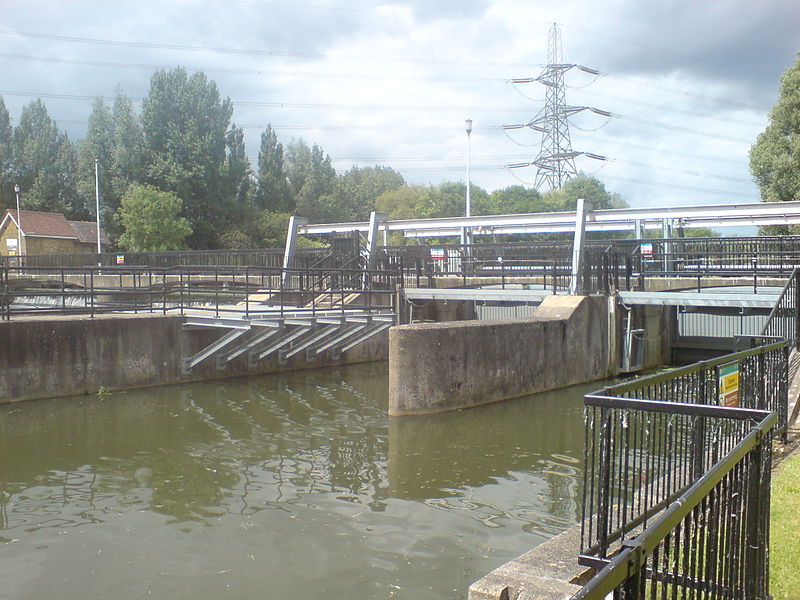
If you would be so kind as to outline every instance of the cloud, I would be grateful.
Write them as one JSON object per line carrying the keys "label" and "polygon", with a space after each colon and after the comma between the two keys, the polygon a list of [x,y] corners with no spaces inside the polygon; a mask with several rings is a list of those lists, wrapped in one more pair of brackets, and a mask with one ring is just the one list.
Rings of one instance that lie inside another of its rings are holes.
{"label": "cloud", "polygon": [[[582,0],[554,3],[548,0],[376,0],[355,5],[337,0],[264,1],[182,0],[167,2],[123,0],[113,3],[6,0],[0,20],[2,93],[14,120],[31,97],[11,95],[8,91],[57,95],[113,96],[118,88],[137,99],[146,96],[153,69],[180,66],[204,71],[235,104],[234,121],[245,128],[248,154],[255,161],[261,131],[270,122],[283,142],[299,136],[329,152],[340,171],[357,164],[385,164],[400,170],[409,181],[422,184],[465,177],[466,149],[465,117],[472,117],[472,182],[491,190],[535,179],[533,170],[507,171],[503,165],[533,159],[539,149],[539,135],[525,130],[506,135],[499,126],[527,121],[541,109],[545,88],[535,83],[513,87],[506,81],[513,77],[536,77],[545,63],[549,29],[559,22],[565,61],[599,68],[605,75],[597,79],[574,70],[567,74],[567,103],[602,108],[617,115],[609,120],[586,112],[572,118],[573,147],[612,158],[604,163],[579,157],[578,167],[603,179],[633,205],[665,203],[692,204],[755,200],[758,192],[749,180],[747,153],[777,95],[779,74],[796,60],[800,3],[789,1],[753,2],[744,0],[643,2],[624,0],[603,4]],[[45,96],[48,111],[75,140],[83,136],[92,101]],[[43,34],[33,38],[12,32]]]}

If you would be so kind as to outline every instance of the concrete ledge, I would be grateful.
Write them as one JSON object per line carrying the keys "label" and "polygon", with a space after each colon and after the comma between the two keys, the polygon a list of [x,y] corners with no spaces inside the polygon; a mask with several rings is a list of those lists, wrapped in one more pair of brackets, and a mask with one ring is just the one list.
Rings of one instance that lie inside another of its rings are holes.
{"label": "concrete ledge", "polygon": [[591,576],[593,570],[580,566],[577,562],[580,545],[580,525],[576,525],[565,532],[501,566],[471,585],[469,589],[468,600],[567,600],[579,590],[581,585]]}
{"label": "concrete ledge", "polygon": [[473,321],[404,325],[390,328],[389,337],[389,415],[396,416],[420,414],[460,409],[604,378],[610,374],[608,301],[606,297],[551,296],[544,301],[533,318],[489,321]]}
{"label": "concrete ledge", "polygon": [[251,367],[245,354],[230,362],[225,370],[217,370],[215,360],[210,359],[195,367],[188,376],[182,373],[182,357],[193,355],[223,335],[227,331],[210,329],[182,331],[183,316],[141,315],[109,315],[94,317],[48,317],[0,322],[0,402],[97,393],[101,388],[110,390],[143,387],[194,381],[204,381],[256,374],[315,368],[332,365],[384,360],[388,357],[387,334],[379,335],[345,353],[335,362],[326,353],[309,362],[301,355],[293,357],[287,365],[279,364],[277,355],[270,357]]}

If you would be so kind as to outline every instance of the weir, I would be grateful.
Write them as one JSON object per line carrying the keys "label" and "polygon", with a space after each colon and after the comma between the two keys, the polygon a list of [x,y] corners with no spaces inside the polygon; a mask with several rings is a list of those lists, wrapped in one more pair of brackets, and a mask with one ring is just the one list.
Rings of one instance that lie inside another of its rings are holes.
{"label": "weir", "polygon": [[[562,243],[520,246],[493,244],[447,249],[375,248],[377,232],[392,225],[375,215],[370,224],[368,253],[340,261],[337,269],[183,267],[160,271],[162,286],[141,284],[148,270],[128,267],[117,272],[120,283],[129,274],[133,287],[93,285],[96,270],[88,269],[90,285],[74,292],[63,283],[54,294],[60,299],[77,293],[90,299],[83,318],[22,320],[13,300],[27,293],[11,286],[11,274],[23,276],[24,266],[2,268],[3,338],[21,350],[5,354],[0,369],[1,394],[9,400],[46,395],[84,393],[107,387],[141,386],[219,377],[218,368],[230,365],[230,375],[319,366],[333,362],[390,358],[390,415],[403,416],[459,409],[643,368],[654,361],[667,362],[681,312],[699,311],[721,317],[737,310],[752,316],[773,306],[763,327],[736,340],[753,348],[642,380],[613,386],[586,397],[585,498],[579,536],[572,530],[573,558],[553,559],[543,547],[493,574],[489,587],[473,586],[472,598],[603,598],[612,592],[632,598],[681,586],[715,591],[728,584],[755,597],[765,597],[766,537],[764,519],[772,432],[782,434],[792,413],[788,407],[790,348],[799,338],[800,240],[792,238],[753,239],[745,249],[739,240],[631,240],[585,244],[582,260],[570,256],[578,247]],[[539,305],[532,317],[526,319],[406,324],[391,330],[387,349],[385,331],[393,323],[412,319],[406,304],[415,302],[516,303]],[[713,502],[715,515],[744,514],[734,549],[693,541]],[[722,550],[733,552],[745,575],[732,583],[708,568]],[[683,554],[700,557],[679,574],[664,567],[679,537]],[[445,235],[478,223],[458,221],[416,225],[417,230]],[[724,295],[704,289],[712,279],[753,286]],[[495,220],[497,231],[519,232],[520,224]],[[764,290],[792,272],[780,294]],[[708,252],[711,243],[736,246],[732,252]],[[494,285],[494,289],[442,290],[459,282],[463,287]],[[166,324],[167,341],[159,339],[152,323]],[[570,579],[540,587],[558,571]],[[654,291],[684,287],[690,281],[697,291]],[[314,230],[295,221],[296,233]],[[554,570],[532,568],[545,560]],[[321,353],[338,348],[343,355]],[[162,314],[141,317],[140,311]]]}

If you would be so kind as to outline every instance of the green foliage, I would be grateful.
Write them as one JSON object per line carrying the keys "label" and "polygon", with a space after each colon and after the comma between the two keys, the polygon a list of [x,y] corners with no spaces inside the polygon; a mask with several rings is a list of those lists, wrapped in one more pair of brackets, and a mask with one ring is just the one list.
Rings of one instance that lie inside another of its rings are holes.
{"label": "green foliage", "polygon": [[546,193],[544,196],[551,196],[550,200],[554,207],[550,210],[575,210],[578,198],[591,202],[593,210],[613,209],[626,207],[627,205],[618,194],[607,191],[604,184],[598,179],[581,173],[567,182],[561,189]]}
{"label": "green foliage", "polygon": [[258,245],[252,237],[247,232],[237,229],[231,229],[226,231],[219,236],[220,247],[226,249],[253,249]]}
{"label": "green foliage", "polygon": [[263,211],[258,220],[258,231],[263,247],[270,248],[284,247],[287,233],[289,220],[291,215],[287,213],[278,213],[267,211]]}
{"label": "green foliage", "polygon": [[[750,152],[750,165],[751,171],[759,188],[762,201],[773,202],[800,200],[800,58],[782,74],[778,101],[771,111],[767,128],[758,137]],[[766,229],[761,232],[770,234],[798,233],[800,229],[796,226]]]}
{"label": "green foliage", "polygon": [[[285,247],[289,220],[291,216],[289,213],[277,213],[269,211],[263,211],[260,215],[257,222],[257,227],[258,235],[261,241],[261,247],[270,248],[281,248]],[[301,236],[297,240],[297,246],[301,248],[323,247],[327,246],[327,244]]]}
{"label": "green foliage", "polygon": [[797,597],[797,592],[800,587],[800,555],[797,551],[797,532],[800,527],[800,455],[795,455],[786,459],[779,467],[772,483],[770,559],[770,591],[774,600],[789,600]]}
{"label": "green foliage", "polygon": [[226,225],[226,218],[235,199],[220,193],[229,138],[227,134],[233,110],[230,99],[221,100],[216,84],[200,72],[189,75],[182,67],[169,71],[159,70],[152,76],[150,92],[143,102],[142,115],[145,158],[147,162],[146,181],[163,190],[169,191],[184,200],[183,213],[188,219],[193,231],[190,244],[198,248],[214,248],[217,243],[216,236]]}
{"label": "green foliage", "polygon": [[21,187],[21,204],[25,209],[63,212],[70,218],[78,218],[85,217],[87,209],[78,199],[75,178],[77,158],[73,147],[66,135],[58,131],[55,123],[50,117],[43,102],[38,99],[23,107],[19,123],[13,134],[14,182]]}
{"label": "green foliage", "polygon": [[413,186],[405,185],[396,189],[384,192],[375,199],[375,204],[376,210],[387,214],[390,219],[403,219],[412,218],[420,216],[422,211],[421,202],[425,188],[420,186]]}
{"label": "green foliage", "polygon": [[691,238],[721,237],[720,236],[719,232],[707,227],[696,227],[692,228],[686,228],[684,231],[684,237]]}
{"label": "green foliage", "polygon": [[136,252],[175,250],[185,248],[185,239],[193,233],[187,219],[178,216],[181,210],[182,201],[172,193],[163,191],[148,185],[133,185],[123,196],[118,215],[123,231],[118,243],[127,250]]}
{"label": "green foliage", "polygon": [[311,148],[302,140],[294,140],[287,146],[286,157],[286,171],[297,214],[307,217],[311,222],[326,222],[335,221],[339,214],[337,210],[335,194],[337,182],[336,173],[332,166],[330,157],[316,144]]}
{"label": "green foliage", "polygon": [[[111,164],[110,160],[113,150],[113,122],[111,112],[102,99],[98,98],[94,103],[89,119],[87,134],[78,146],[77,173],[77,188],[81,203],[86,209],[86,213],[94,213],[96,198],[95,167],[95,159],[98,159],[101,206],[101,218],[103,223],[109,223],[119,203],[112,198],[111,173]],[[85,213],[84,218],[90,216]]]}
{"label": "green foliage", "polygon": [[519,214],[553,210],[546,205],[541,195],[538,191],[519,185],[516,185],[492,192],[485,205],[478,205],[476,214]]}
{"label": "green foliage", "polygon": [[132,183],[142,182],[144,178],[145,167],[144,162],[144,141],[140,122],[133,109],[132,100],[128,97],[119,92],[115,99],[112,111],[113,129],[113,146],[110,159],[111,167],[111,184],[112,192],[106,202],[116,209],[119,205],[120,199]]}
{"label": "green foliage", "polygon": [[368,220],[370,212],[376,210],[376,199],[383,193],[401,188],[405,183],[403,177],[391,168],[382,166],[368,167],[362,167],[354,166],[338,178],[337,190],[335,196],[334,206],[338,214],[336,220],[350,221],[355,220]]}
{"label": "green foliage", "polygon": [[257,187],[254,199],[255,204],[258,208],[275,212],[290,212],[294,210],[294,201],[290,191],[284,164],[284,152],[283,145],[278,142],[275,132],[269,124],[266,130],[262,133],[258,158]]}
{"label": "green foliage", "polygon": [[13,129],[11,125],[10,116],[1,96],[0,99],[0,209],[15,206],[15,202],[13,174]]}
{"label": "green foliage", "polygon": [[770,202],[800,200],[800,59],[782,74],[779,97],[770,114],[768,127],[758,137],[750,152],[750,168],[760,188],[762,200]]}

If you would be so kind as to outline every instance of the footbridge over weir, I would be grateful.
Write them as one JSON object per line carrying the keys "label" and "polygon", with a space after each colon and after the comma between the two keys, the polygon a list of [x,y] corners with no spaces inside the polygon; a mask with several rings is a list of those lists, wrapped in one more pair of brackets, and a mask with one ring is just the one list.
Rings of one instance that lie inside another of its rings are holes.
{"label": "footbridge over weir", "polygon": [[[648,320],[638,323],[634,311],[668,307],[687,314],[759,316],[763,323],[800,260],[800,238],[792,236],[699,239],[672,237],[684,227],[800,223],[800,203],[699,207],[688,209],[627,209],[620,211],[591,211],[588,203],[580,202],[575,212],[405,221],[392,221],[375,212],[368,223],[309,225],[297,216],[290,221],[286,249],[266,250],[2,258],[0,262],[0,310],[4,319],[52,314],[157,313],[182,316],[186,332],[201,329],[217,333],[212,341],[182,357],[184,373],[212,360],[221,369],[245,354],[249,365],[273,356],[281,363],[302,355],[309,361],[325,353],[335,357],[385,332],[393,325],[420,319],[419,304],[470,303],[475,307],[537,306],[550,296],[606,296],[608,315],[622,311],[625,317],[605,324],[610,345],[622,360],[610,359],[605,374],[642,367],[635,347],[648,327]],[[571,240],[555,241],[497,242],[495,236],[523,233],[572,231]],[[298,235],[334,235],[330,248],[308,251],[297,249]],[[418,241],[411,246],[380,246],[378,237],[399,230]],[[636,238],[624,240],[588,239],[592,231],[632,230]],[[460,236],[465,244],[419,244],[425,236]],[[478,316],[474,311],[457,316],[441,310],[436,321]],[[662,237],[645,238],[646,233],[657,227]],[[745,336],[761,333],[752,329],[737,332]]]}

